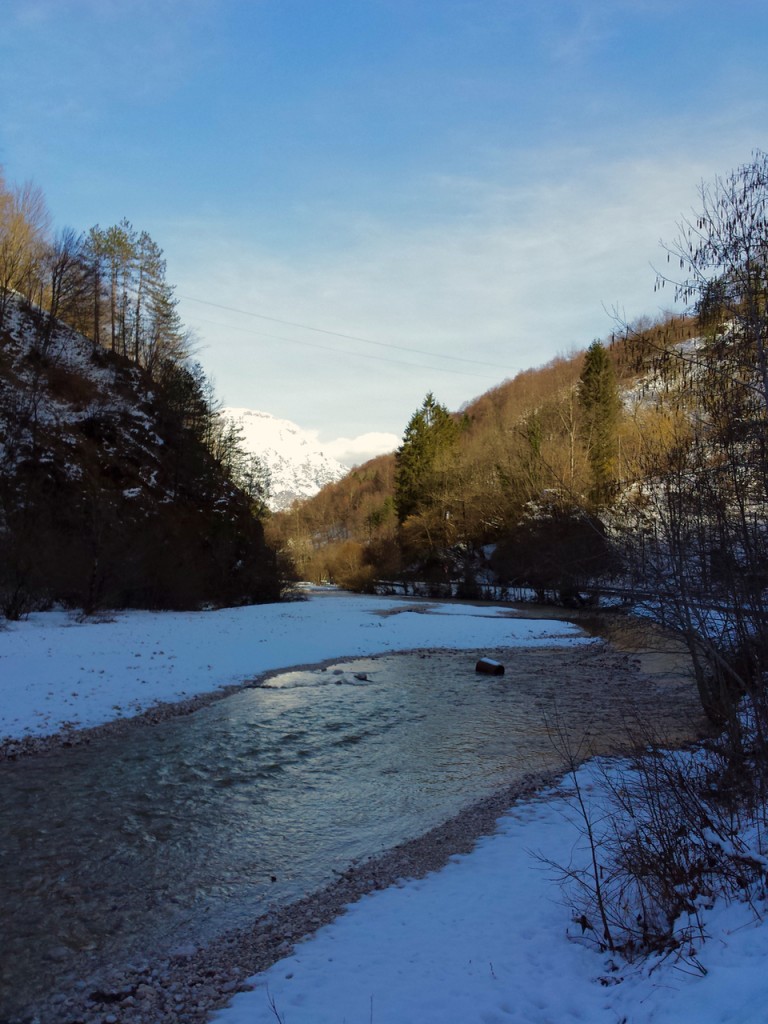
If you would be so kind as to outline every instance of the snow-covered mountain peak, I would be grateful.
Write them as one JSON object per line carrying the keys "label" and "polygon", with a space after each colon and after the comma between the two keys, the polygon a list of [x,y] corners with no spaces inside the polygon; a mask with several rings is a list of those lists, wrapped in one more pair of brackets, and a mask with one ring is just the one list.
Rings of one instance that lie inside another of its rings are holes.
{"label": "snow-covered mountain peak", "polygon": [[245,448],[259,457],[269,470],[271,482],[268,505],[274,512],[286,508],[296,499],[311,497],[327,484],[340,479],[348,472],[347,467],[324,453],[315,432],[303,428],[291,421],[279,418],[263,411],[244,408],[224,408],[223,413],[227,418],[235,421],[242,430]]}

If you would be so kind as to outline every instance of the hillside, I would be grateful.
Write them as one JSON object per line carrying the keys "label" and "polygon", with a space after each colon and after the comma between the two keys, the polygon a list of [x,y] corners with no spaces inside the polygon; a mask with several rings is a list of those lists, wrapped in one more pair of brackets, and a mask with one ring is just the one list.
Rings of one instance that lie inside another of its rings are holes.
{"label": "hillside", "polygon": [[[375,580],[423,580],[440,592],[476,592],[485,582],[548,591],[573,588],[588,578],[583,566],[596,558],[605,568],[609,559],[601,541],[594,543],[594,503],[596,436],[580,397],[585,349],[521,373],[482,394],[451,415],[456,430],[429,471],[417,469],[416,505],[398,508],[398,489],[405,486],[396,454],[382,456],[359,467],[294,510],[290,518],[276,515],[268,527],[273,542],[291,555],[299,575],[314,579],[334,579],[354,588],[370,589]],[[621,408],[611,445],[609,490],[624,487],[647,473],[649,462],[664,448],[669,432],[668,412],[659,400],[667,389],[675,357],[700,330],[694,318],[664,317],[658,323],[640,322],[604,344],[607,365]],[[414,422],[405,427],[403,449],[407,449]],[[572,513],[583,510],[580,522]]]}
{"label": "hillside", "polygon": [[152,375],[144,368],[98,345],[14,295],[6,297],[4,322],[0,335],[0,609],[10,618],[55,602],[91,611],[109,607],[192,608],[204,603],[223,604],[272,599],[280,593],[274,558],[267,546],[251,498],[236,485],[219,431],[218,450],[215,419],[208,418],[200,371],[182,361],[165,360]]}

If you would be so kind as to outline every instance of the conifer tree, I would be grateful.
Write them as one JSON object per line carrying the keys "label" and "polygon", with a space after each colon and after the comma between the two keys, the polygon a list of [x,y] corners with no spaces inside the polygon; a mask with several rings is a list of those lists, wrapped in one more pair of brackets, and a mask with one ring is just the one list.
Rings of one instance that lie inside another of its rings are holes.
{"label": "conifer tree", "polygon": [[617,477],[618,431],[620,404],[615,374],[606,350],[600,341],[594,341],[587,351],[579,385],[579,401],[583,416],[583,432],[592,478],[591,499],[597,505],[605,504],[610,498]]}
{"label": "conifer tree", "polygon": [[410,516],[417,513],[434,502],[439,479],[445,469],[444,461],[454,447],[458,434],[458,428],[445,406],[441,405],[430,391],[426,396],[421,406],[412,416],[406,428],[402,444],[396,453],[395,502],[398,520],[401,524]]}

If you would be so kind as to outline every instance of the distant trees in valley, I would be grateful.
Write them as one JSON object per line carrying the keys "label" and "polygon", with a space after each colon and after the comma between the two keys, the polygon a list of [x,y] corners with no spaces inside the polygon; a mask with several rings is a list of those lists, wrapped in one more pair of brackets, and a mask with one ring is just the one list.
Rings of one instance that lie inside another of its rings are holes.
{"label": "distant trees in valley", "polygon": [[[653,405],[625,409],[619,398],[620,388],[639,379],[638,360],[652,359],[653,345],[672,348],[695,332],[693,321],[665,317],[659,324],[647,324],[630,342],[623,336],[525,372],[487,392],[453,416],[430,392],[408,422],[398,451],[359,468],[312,499],[274,517],[268,529],[282,551],[302,552],[296,564],[298,574],[371,588],[377,580],[426,583],[435,592],[481,595],[484,584],[536,590],[541,596],[573,598],[580,590],[616,574],[618,562],[603,518],[619,489],[644,470],[640,458],[647,438],[666,437],[665,415]],[[640,335],[648,338],[648,352],[640,356]],[[344,543],[343,565],[334,558]]]}

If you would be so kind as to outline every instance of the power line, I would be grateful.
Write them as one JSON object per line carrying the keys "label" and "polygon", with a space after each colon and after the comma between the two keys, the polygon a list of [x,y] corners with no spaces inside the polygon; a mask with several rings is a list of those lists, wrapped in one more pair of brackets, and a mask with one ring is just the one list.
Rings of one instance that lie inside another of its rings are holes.
{"label": "power line", "polygon": [[313,326],[289,321],[248,310],[244,310],[207,300],[186,296],[178,296],[183,300],[190,301],[247,316],[301,329],[363,343],[437,358],[491,367],[509,372],[509,367],[485,361],[431,352],[388,342],[382,342],[355,335],[347,334]]}
{"label": "power line", "polygon": [[497,378],[486,375],[442,367],[436,367],[389,357],[379,356],[367,353],[351,353],[317,343],[295,338],[289,338],[255,330],[250,328],[246,328],[223,324],[197,317],[197,322],[221,328],[230,331],[235,331],[279,341],[306,346],[334,353],[338,355],[350,355],[361,358],[396,364],[413,368],[421,368],[440,373],[448,373],[485,380],[497,380]]}

